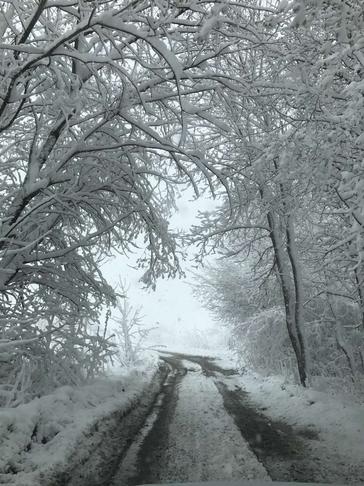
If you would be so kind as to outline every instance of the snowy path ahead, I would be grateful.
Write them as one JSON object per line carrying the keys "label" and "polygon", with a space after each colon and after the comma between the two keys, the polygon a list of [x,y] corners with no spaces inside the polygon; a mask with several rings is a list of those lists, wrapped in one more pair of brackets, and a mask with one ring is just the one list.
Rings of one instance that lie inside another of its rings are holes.
{"label": "snowy path ahead", "polygon": [[[363,480],[364,469],[360,463],[339,457],[330,445],[325,442],[312,424],[306,426],[275,419],[267,415],[266,408],[252,401],[251,395],[244,390],[244,379],[233,370],[220,367],[214,358],[173,353],[164,353],[161,357],[170,371],[164,378],[161,391],[156,395],[152,405],[145,408],[142,426],[137,434],[130,437],[131,445],[120,455],[116,468],[107,462],[107,457],[113,457],[116,442],[105,436],[106,446],[103,450],[106,468],[98,477],[104,479],[94,481],[93,464],[89,462],[80,467],[80,473],[66,486],[132,486],[144,484],[231,479],[255,479],[284,481],[352,484]],[[115,440],[125,432],[124,423],[115,423]]]}
{"label": "snowy path ahead", "polygon": [[305,481],[321,479],[319,462],[310,456],[308,440],[318,441],[313,430],[295,430],[285,423],[275,422],[262,413],[255,404],[250,403],[248,395],[236,384],[237,372],[219,367],[213,358],[172,353],[166,353],[162,358],[168,365],[171,371],[160,395],[146,421],[120,465],[110,486],[128,486],[175,481],[189,481],[229,479],[251,479]]}
{"label": "snowy path ahead", "polygon": [[175,481],[189,481],[231,479],[269,479],[268,474],[242,436],[233,419],[224,408],[223,399],[214,382],[214,377],[209,375],[200,365],[174,357],[164,358],[174,371],[164,393],[157,406],[158,411],[152,415],[127,455],[113,481],[112,486]]}
{"label": "snowy path ahead", "polygon": [[[277,389],[274,381],[264,382],[261,377],[253,379],[218,365],[222,359],[176,353],[163,353],[161,359],[164,364],[148,375],[133,374],[127,379],[111,382],[81,391],[79,400],[74,389],[66,389],[59,395],[50,396],[48,405],[38,410],[38,402],[25,409],[23,418],[14,422],[18,427],[3,419],[3,427],[10,434],[8,442],[2,441],[10,459],[14,444],[20,453],[14,454],[12,469],[0,475],[0,484],[20,486],[133,486],[142,484],[230,479],[247,479],[304,482],[352,484],[364,484],[363,410],[361,405],[349,407],[312,390],[303,390],[293,386]],[[54,423],[52,413],[57,421],[69,425],[52,437],[47,437]],[[36,430],[39,435],[38,441],[32,440]],[[22,430],[28,433],[16,436]],[[104,396],[110,400],[103,404]]]}
{"label": "snowy path ahead", "polygon": [[[312,423],[298,425],[295,421],[278,420],[267,414],[267,408],[253,401],[251,394],[246,391],[244,378],[234,370],[221,367],[217,358],[165,352],[160,356],[170,372],[164,369],[157,393],[149,404],[136,408],[120,422],[116,422],[111,434],[106,434],[102,449],[95,448],[95,456],[103,456],[103,460],[94,462],[93,458],[81,466],[70,482],[64,483],[68,486],[132,486],[144,484],[231,479],[255,479],[283,481],[353,484],[364,480],[364,468],[361,461],[338,455],[331,443],[326,441]],[[132,420],[134,412],[139,421],[138,432],[129,435],[125,427],[125,420]],[[131,445],[120,452],[118,442],[122,439]]]}

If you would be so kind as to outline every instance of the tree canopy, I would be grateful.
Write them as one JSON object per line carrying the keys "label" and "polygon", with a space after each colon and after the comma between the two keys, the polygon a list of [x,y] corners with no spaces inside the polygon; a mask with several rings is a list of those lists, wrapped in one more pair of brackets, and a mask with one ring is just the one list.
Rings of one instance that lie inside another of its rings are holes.
{"label": "tree canopy", "polygon": [[[353,361],[363,354],[364,293],[363,282],[363,204],[362,161],[364,144],[363,103],[363,14],[361,2],[335,0],[318,2],[313,0],[273,1],[136,0],[129,2],[122,0],[2,0],[0,23],[0,171],[0,273],[2,346],[16,351],[5,359],[19,360],[19,367],[36,360],[32,342],[45,343],[48,335],[63,329],[63,340],[87,337],[86,322],[98,322],[101,306],[115,304],[115,293],[100,272],[100,262],[113,251],[127,253],[137,238],[144,238],[145,254],[139,263],[145,267],[145,282],[151,284],[161,275],[175,276],[180,270],[176,239],[167,226],[178,190],[190,185],[197,194],[206,188],[222,202],[216,213],[204,215],[191,238],[201,246],[202,254],[211,249],[223,252],[225,256],[246,260],[262,283],[275,281],[276,304],[284,311],[286,329],[297,363],[301,384],[305,384],[310,373],[305,306],[325,297],[325,319],[337,321],[337,298],[354,305],[359,316],[360,345],[353,355],[336,324],[336,341],[354,371]],[[99,334],[102,350],[108,345]]]}

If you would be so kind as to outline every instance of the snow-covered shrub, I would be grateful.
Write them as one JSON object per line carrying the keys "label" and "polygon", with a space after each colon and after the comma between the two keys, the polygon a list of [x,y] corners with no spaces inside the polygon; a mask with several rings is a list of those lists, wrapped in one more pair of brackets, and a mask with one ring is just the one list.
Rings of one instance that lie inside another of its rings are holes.
{"label": "snow-covered shrub", "polygon": [[55,319],[50,322],[43,321],[28,323],[25,330],[22,325],[17,326],[13,323],[8,329],[3,331],[3,337],[0,343],[0,406],[15,406],[28,401],[36,396],[40,396],[60,386],[67,385],[79,385],[96,376],[103,370],[106,363],[115,352],[115,346],[110,337],[106,337],[106,328],[101,334],[98,326],[94,331],[91,325],[82,319],[70,323]]}
{"label": "snow-covered shrub", "polygon": [[260,372],[264,374],[275,374],[292,375],[295,371],[295,364],[293,352],[291,348],[286,328],[284,324],[285,317],[283,308],[277,306],[258,312],[236,326],[231,331],[232,337],[230,341],[230,345],[243,365]]}
{"label": "snow-covered shrub", "polygon": [[275,373],[290,375],[295,374],[295,361],[286,326],[284,309],[273,278],[265,281],[264,285],[260,285],[249,266],[231,261],[223,260],[215,267],[211,267],[201,276],[197,276],[198,282],[194,289],[203,304],[214,314],[217,319],[230,332],[229,346],[242,366],[248,367],[264,374]]}
{"label": "snow-covered shrub", "polygon": [[[360,310],[358,305],[346,299],[335,297],[328,307],[327,298],[322,298],[314,304],[310,304],[311,308],[306,311],[306,337],[310,345],[310,371],[312,376],[338,377],[345,378],[355,381],[357,375],[364,373],[363,353],[364,347],[364,331],[361,326]],[[309,318],[315,314],[315,319]]]}
{"label": "snow-covered shrub", "polygon": [[[195,292],[205,306],[214,314],[216,318],[230,333],[229,346],[242,366],[250,368],[263,374],[280,374],[292,379],[297,377],[295,361],[287,330],[285,314],[275,279],[266,280],[263,286],[248,265],[233,260],[222,261],[216,267],[210,268],[198,280]],[[303,332],[307,346],[310,376],[314,382],[319,377],[330,379],[334,378],[350,387],[354,381],[359,388],[364,375],[364,332],[359,305],[351,300],[336,296],[321,293],[307,302],[303,309]],[[309,286],[305,291],[310,294]]]}

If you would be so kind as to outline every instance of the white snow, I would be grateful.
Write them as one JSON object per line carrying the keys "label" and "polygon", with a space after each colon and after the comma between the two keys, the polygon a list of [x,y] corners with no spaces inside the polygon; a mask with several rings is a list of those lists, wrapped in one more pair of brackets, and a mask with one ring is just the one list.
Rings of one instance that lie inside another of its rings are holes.
{"label": "white snow", "polygon": [[252,402],[264,408],[264,413],[274,419],[280,420],[299,428],[305,427],[312,430],[316,430],[319,434],[319,441],[312,442],[311,446],[323,462],[328,471],[333,470],[333,463],[339,463],[350,469],[351,465],[364,465],[364,403],[354,403],[352,396],[341,394],[332,395],[309,388],[305,389],[298,385],[287,384],[282,376],[265,378],[256,374],[248,372],[242,376],[225,377],[225,383],[233,388],[237,385],[249,392]]}
{"label": "white snow", "polygon": [[169,345],[164,347],[158,348],[156,345],[156,351],[160,352],[162,355],[166,353],[176,353],[183,354],[187,356],[200,356],[216,358],[217,353],[222,354],[223,350],[218,348],[203,348],[196,346],[196,347],[180,344],[176,344],[174,345]]}
{"label": "white snow", "polygon": [[92,428],[98,421],[117,410],[129,410],[149,383],[155,371],[155,362],[145,367],[113,375],[103,378],[81,387],[62,387],[50,394],[15,408],[0,409],[0,483],[27,486],[38,486],[48,473],[65,470],[75,454],[80,455],[80,461],[88,453],[87,440],[92,441]]}

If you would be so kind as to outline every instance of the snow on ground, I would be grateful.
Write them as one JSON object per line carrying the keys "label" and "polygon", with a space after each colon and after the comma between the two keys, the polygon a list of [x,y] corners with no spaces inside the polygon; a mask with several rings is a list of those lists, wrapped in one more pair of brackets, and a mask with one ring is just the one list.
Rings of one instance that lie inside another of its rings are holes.
{"label": "snow on ground", "polygon": [[249,393],[252,402],[263,408],[265,415],[269,416],[274,420],[280,420],[297,427],[303,427],[318,431],[319,435],[319,441],[312,441],[311,445],[314,454],[321,458],[327,458],[325,468],[329,472],[340,464],[349,470],[356,465],[364,465],[364,403],[353,403],[352,398],[344,394],[333,396],[328,393],[324,393],[311,388],[305,389],[298,385],[287,384],[283,377],[270,377],[266,378],[249,372],[239,377],[234,376],[225,381],[231,387],[240,386]]}
{"label": "snow on ground", "polygon": [[[278,420],[283,420],[293,425],[308,427],[312,427],[319,431],[323,439],[336,450],[349,457],[364,461],[364,402],[356,396],[346,391],[340,392],[324,379],[325,383],[318,381],[314,386],[306,389],[299,385],[289,384],[284,376],[277,376],[265,377],[253,372],[245,371],[241,377],[231,377],[229,381],[240,386],[250,394],[252,401],[265,408],[264,413]],[[224,368],[235,368],[234,359],[227,353],[218,356],[217,363]]]}
{"label": "snow on ground", "polygon": [[186,360],[182,359],[181,362],[181,364],[186,370],[191,371],[198,372],[202,372],[202,369],[200,365],[196,363]]}
{"label": "snow on ground", "polygon": [[[340,392],[327,382],[325,386],[317,381],[316,388],[304,388],[298,385],[288,384],[283,376],[264,377],[256,373],[244,371],[243,375],[236,375],[229,377],[221,376],[222,380],[232,389],[237,385],[249,392],[251,400],[264,410],[264,414],[269,416],[273,419],[280,420],[294,426],[319,431],[320,439],[316,446],[327,450],[327,457],[335,458],[350,466],[350,464],[364,464],[364,401],[359,402],[355,396],[345,391]],[[216,364],[225,369],[237,369],[236,360],[225,347],[213,350],[190,350],[188,354],[211,356],[216,358]],[[326,392],[317,390],[318,386]]]}
{"label": "snow on ground", "polygon": [[165,465],[162,475],[161,481],[193,481],[226,479],[257,478],[269,480],[267,473],[242,437],[233,420],[224,409],[222,398],[215,386],[212,379],[206,377],[196,369],[196,372],[188,373],[181,381],[178,393],[179,397],[173,419],[170,425],[168,443],[166,449]]}
{"label": "snow on ground", "polygon": [[216,350],[216,354],[212,355],[215,359],[216,360],[216,364],[222,368],[227,369],[236,369],[237,371],[241,368],[236,358],[229,349],[226,346]]}
{"label": "snow on ground", "polygon": [[[161,347],[156,346],[155,350],[161,352],[162,357],[164,353],[176,353],[193,356],[201,356],[214,358],[218,356],[219,361],[224,359],[224,363],[228,361],[228,356],[232,356],[229,353],[224,346],[218,347],[201,347],[191,345],[171,344]],[[235,361],[231,360],[232,366],[235,366]]]}
{"label": "snow on ground", "polygon": [[79,387],[62,387],[47,395],[15,408],[0,408],[0,484],[35,486],[46,483],[47,474],[61,472],[66,469],[76,452],[82,462],[82,454],[87,454],[87,446],[83,447],[86,440],[92,438],[93,429],[100,420],[117,410],[128,411],[147,387],[156,371],[156,362],[154,361],[143,367],[133,369],[128,372],[115,370],[107,377],[98,379],[87,385]]}

